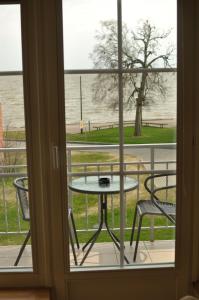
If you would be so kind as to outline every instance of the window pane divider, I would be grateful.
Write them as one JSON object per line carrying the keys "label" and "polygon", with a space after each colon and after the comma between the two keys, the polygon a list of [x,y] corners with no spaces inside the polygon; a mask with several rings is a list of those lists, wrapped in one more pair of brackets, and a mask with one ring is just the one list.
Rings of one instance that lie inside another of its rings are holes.
{"label": "window pane divider", "polygon": [[[118,74],[122,72],[123,73],[142,73],[146,72],[148,73],[161,72],[168,73],[166,72],[174,73],[172,72],[177,72],[177,68],[136,68],[122,69],[122,66],[121,68],[115,69],[72,69],[64,70],[64,74],[70,74],[74,75],[83,74]],[[0,74],[1,76],[1,71]],[[2,72],[5,73],[7,72]]]}
{"label": "window pane divider", "polygon": [[123,72],[122,67],[122,7],[121,0],[117,0],[117,9],[118,38],[118,64],[119,70],[118,78],[119,106],[119,149],[120,181],[120,267],[122,268],[124,265],[124,230],[125,222],[124,215],[125,211],[124,200],[124,147],[123,149],[124,142],[123,121],[123,87],[122,76]]}

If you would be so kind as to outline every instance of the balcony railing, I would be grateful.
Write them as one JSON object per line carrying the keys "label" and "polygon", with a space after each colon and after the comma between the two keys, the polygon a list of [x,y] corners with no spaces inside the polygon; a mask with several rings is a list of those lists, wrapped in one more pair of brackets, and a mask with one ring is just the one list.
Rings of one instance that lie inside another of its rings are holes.
{"label": "balcony railing", "polygon": [[[124,145],[124,153],[126,153],[134,158],[133,160],[124,161],[124,172],[126,175],[135,177],[139,183],[139,187],[135,190],[131,196],[134,200],[134,203],[143,197],[143,178],[149,174],[156,173],[163,173],[169,170],[176,170],[176,160],[175,156],[176,144],[149,144],[147,145]],[[0,188],[1,188],[0,195],[0,235],[21,234],[27,231],[27,225],[22,222],[20,208],[12,182],[17,177],[27,175],[27,168],[26,164],[10,164],[8,160],[6,163],[1,159]],[[73,162],[73,153],[77,153],[80,157],[82,152],[109,152],[117,153],[119,149],[119,145],[67,145],[67,167],[69,180],[75,176],[88,175],[110,175],[119,174],[119,161],[111,162],[94,162],[90,163],[86,162],[77,163]],[[95,230],[95,226],[90,225],[92,216],[89,212],[89,202],[88,195],[83,194],[81,199],[84,203],[84,210],[83,214],[84,218],[84,227],[78,227],[79,232]],[[114,196],[110,196],[110,205],[109,209],[110,213],[110,224],[113,229],[117,230],[118,228],[114,213],[115,207],[115,203]],[[12,156],[22,152],[25,158],[25,148],[2,148],[0,151],[1,158],[6,155],[11,154]],[[173,227],[166,221],[163,225],[154,227],[153,220],[152,218],[149,226],[144,226],[143,229],[150,229],[151,235],[150,237],[153,241],[153,229],[160,229]],[[70,205],[73,207],[75,196],[73,192],[68,191]],[[126,223],[125,229],[130,229],[127,221]]]}

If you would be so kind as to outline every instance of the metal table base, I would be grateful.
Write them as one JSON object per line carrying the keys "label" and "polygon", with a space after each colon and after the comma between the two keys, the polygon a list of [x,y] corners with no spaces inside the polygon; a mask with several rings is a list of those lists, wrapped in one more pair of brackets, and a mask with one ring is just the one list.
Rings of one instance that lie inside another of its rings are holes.
{"label": "metal table base", "polygon": [[[120,251],[121,247],[120,246],[120,241],[117,237],[111,230],[109,227],[108,223],[107,212],[107,195],[105,192],[104,194],[100,194],[100,222],[99,226],[97,230],[83,247],[82,250],[84,251],[87,247],[90,244],[80,264],[81,265],[83,264],[88,255],[98,238],[103,227],[104,224],[106,229],[108,233],[118,250]],[[129,262],[126,256],[124,254],[124,259],[127,264],[129,264]]]}

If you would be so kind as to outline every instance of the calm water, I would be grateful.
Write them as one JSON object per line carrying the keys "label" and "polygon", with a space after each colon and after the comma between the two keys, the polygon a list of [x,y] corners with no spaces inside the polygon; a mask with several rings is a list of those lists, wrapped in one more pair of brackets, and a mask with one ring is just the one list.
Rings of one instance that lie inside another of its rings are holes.
{"label": "calm water", "polygon": [[[24,128],[24,116],[23,93],[22,76],[18,75],[19,76],[0,76],[0,103],[2,103],[4,128],[6,127],[13,128]],[[95,78],[95,75],[81,75],[82,87],[83,121],[88,122],[101,123],[113,121],[118,121],[118,112],[107,108],[107,103],[100,103],[93,100],[93,82]],[[161,99],[157,96],[153,96],[153,103],[149,106],[143,108],[143,119],[176,119],[176,75],[172,73],[164,75],[167,76],[167,83],[166,83],[168,90],[166,99]],[[80,123],[80,75],[65,75],[65,98],[66,124]],[[124,120],[133,120],[135,116],[135,108],[131,108],[133,110],[124,112]]]}

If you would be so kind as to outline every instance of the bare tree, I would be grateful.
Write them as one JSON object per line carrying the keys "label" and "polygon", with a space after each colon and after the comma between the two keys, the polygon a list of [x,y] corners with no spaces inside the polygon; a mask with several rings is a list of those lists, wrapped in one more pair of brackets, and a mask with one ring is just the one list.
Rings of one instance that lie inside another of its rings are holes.
{"label": "bare tree", "polygon": [[[151,69],[156,68],[164,68],[171,67],[172,56],[175,48],[171,45],[169,45],[162,51],[161,46],[162,39],[166,41],[172,30],[161,32],[153,26],[146,20],[138,27],[136,32],[128,30],[126,23],[123,25],[122,32],[122,53],[123,59],[122,63],[125,70],[132,69],[138,69],[138,72],[132,73],[123,73],[124,108],[128,109],[132,109],[133,106],[136,106],[135,128],[134,133],[135,136],[141,136],[142,120],[142,109],[144,105],[150,105],[154,98],[154,95],[162,97],[165,97],[167,92],[166,79],[162,72],[151,72]],[[114,69],[118,68],[118,51],[117,28],[117,23],[114,21],[101,21],[101,30],[96,33],[96,44],[90,56],[93,61],[95,68],[105,68]],[[114,110],[118,106],[118,98],[117,94],[118,78],[118,74],[98,74],[93,85],[93,98],[97,101],[108,101],[108,106]]]}

